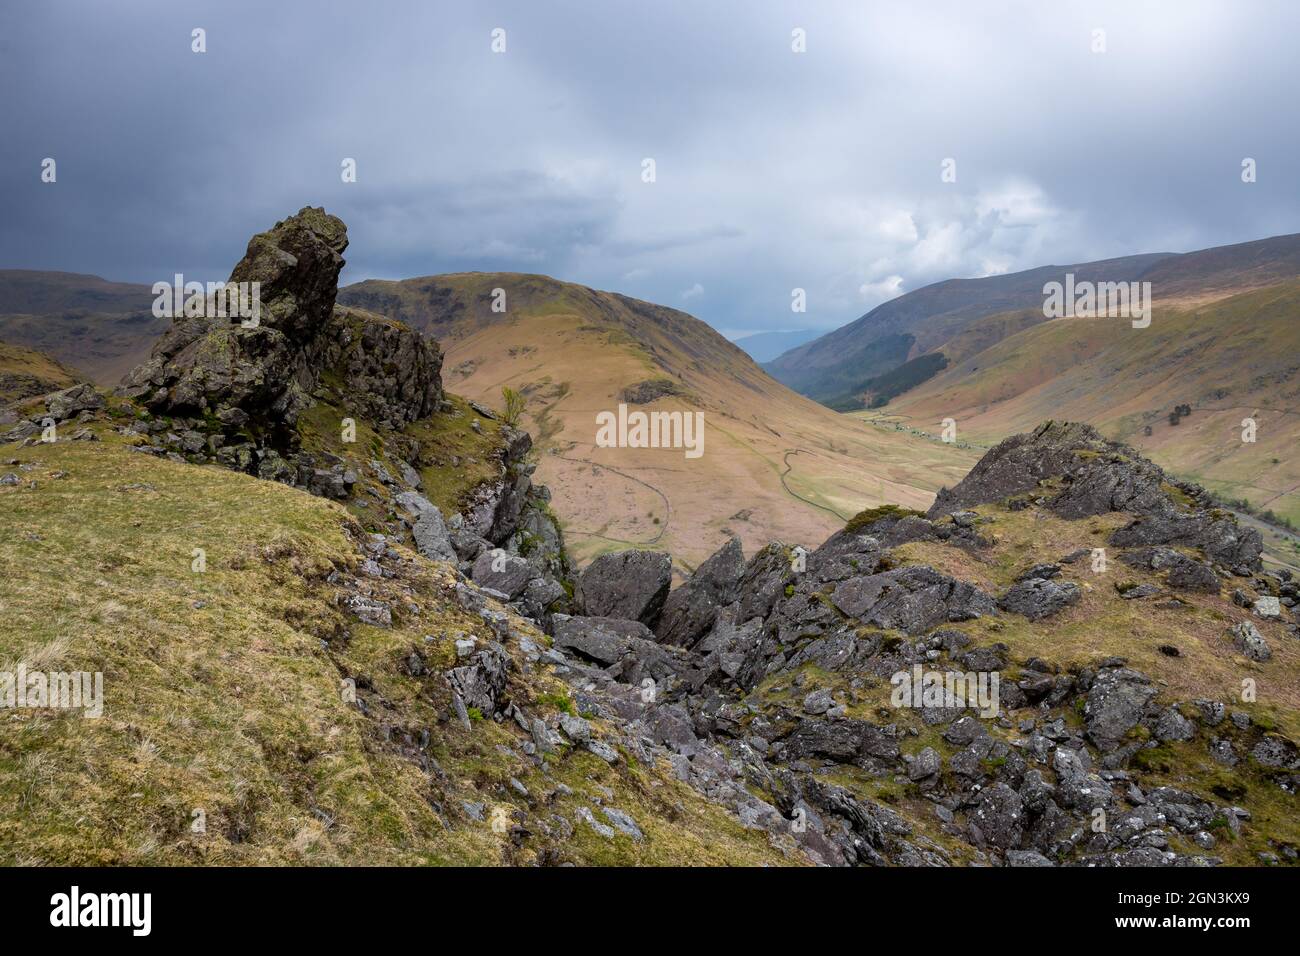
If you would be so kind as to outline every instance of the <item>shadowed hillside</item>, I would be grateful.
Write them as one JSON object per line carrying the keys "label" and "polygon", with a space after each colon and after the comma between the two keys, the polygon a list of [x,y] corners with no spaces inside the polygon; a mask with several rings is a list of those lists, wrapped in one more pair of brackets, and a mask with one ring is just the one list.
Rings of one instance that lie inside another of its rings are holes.
{"label": "shadowed hillside", "polygon": [[112,385],[145,357],[157,336],[168,326],[169,320],[152,316],[153,297],[148,286],[108,281],[93,275],[29,270],[0,270],[0,340],[41,351],[78,370],[97,384]]}

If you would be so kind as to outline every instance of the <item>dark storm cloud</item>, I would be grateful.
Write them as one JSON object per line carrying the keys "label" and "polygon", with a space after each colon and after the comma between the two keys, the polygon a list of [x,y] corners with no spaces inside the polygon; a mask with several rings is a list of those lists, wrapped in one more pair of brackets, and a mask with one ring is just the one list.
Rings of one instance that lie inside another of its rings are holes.
{"label": "dark storm cloud", "polygon": [[[323,205],[348,221],[352,241],[345,281],[479,269],[543,272],[688,309],[727,332],[843,324],[883,299],[934,280],[1148,251],[1176,251],[1300,230],[1293,41],[1300,19],[1292,3],[955,3],[911,4],[739,2],[602,3],[242,2],[8,5],[0,16],[0,78],[4,91],[0,164],[0,267],[64,269],[151,283],[176,271],[223,278],[252,234],[304,205]],[[807,289],[808,315],[789,313],[792,288]],[[40,161],[57,159],[58,183],[40,183]],[[1260,181],[1242,184],[1240,161],[1256,158]],[[208,53],[190,52],[192,28],[206,28]],[[339,181],[344,157],[357,160],[358,182]],[[506,29],[507,53],[490,52],[491,30]],[[956,159],[957,182],[940,182],[940,162]],[[791,52],[794,28],[806,30],[807,53]],[[1105,30],[1106,52],[1092,53],[1093,30]],[[642,182],[643,159],[655,160],[656,182]]]}

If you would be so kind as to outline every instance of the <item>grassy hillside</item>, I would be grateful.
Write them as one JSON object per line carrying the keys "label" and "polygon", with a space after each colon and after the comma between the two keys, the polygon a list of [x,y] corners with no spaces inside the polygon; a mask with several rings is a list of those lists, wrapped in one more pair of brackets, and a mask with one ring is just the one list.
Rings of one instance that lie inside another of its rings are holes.
{"label": "grassy hillside", "polygon": [[78,374],[57,361],[36,351],[0,341],[0,406],[34,396],[69,387],[82,379]]}
{"label": "grassy hillside", "polygon": [[[753,550],[773,539],[814,545],[864,506],[888,502],[924,508],[940,485],[954,483],[976,460],[972,451],[941,445],[914,447],[903,437],[862,426],[788,390],[767,376],[744,352],[686,313],[540,276],[472,273],[393,282],[371,281],[340,289],[339,302],[395,317],[437,339],[445,352],[443,375],[449,388],[500,409],[503,385],[518,390],[528,399],[523,421],[540,448],[538,477],[553,490],[570,547],[579,559],[633,543],[669,550],[688,567],[699,562],[734,532]],[[679,449],[612,449],[595,447],[597,412],[614,410],[639,386],[646,386],[643,409],[705,412],[705,455],[688,460]],[[492,312],[493,289],[505,289],[506,312]],[[674,393],[649,401],[665,388]]]}
{"label": "grassy hillside", "polygon": [[[102,441],[4,447],[0,471],[19,475],[20,484],[0,486],[0,561],[7,579],[0,597],[0,668],[102,671],[106,704],[98,720],[65,711],[3,711],[0,721],[0,864],[404,864],[573,863],[750,864],[787,862],[767,841],[676,781],[665,766],[610,765],[587,752],[561,748],[538,766],[521,751],[525,736],[514,723],[473,720],[467,730],[451,715],[448,692],[434,675],[455,663],[455,637],[492,638],[483,619],[459,608],[453,571],[399,548],[386,577],[364,579],[395,610],[392,628],[366,626],[336,605],[340,583],[360,579],[362,529],[342,507],[285,486],[221,469],[170,462],[131,451],[112,430],[99,428]],[[539,715],[574,707],[562,683],[519,658],[508,691]],[[645,835],[641,842],[619,833],[609,840],[583,824],[568,832],[556,821],[601,803],[629,812]],[[518,633],[544,645],[542,635],[516,619]],[[341,692],[344,678],[355,680],[357,704]],[[193,571],[195,548],[205,551],[206,571]]]}
{"label": "grassy hillside", "polygon": [[[1300,427],[1300,282],[1288,282],[1196,307],[1157,309],[1150,328],[1137,330],[1121,319],[1062,319],[1033,325],[958,363],[895,401],[882,411],[903,421],[933,424],[946,417],[955,418],[962,438],[988,445],[1050,416],[1087,421],[1111,437],[1131,444],[1162,465],[1230,499],[1242,499],[1300,524],[1300,459],[1294,454]],[[1255,443],[1243,443],[1241,421],[1251,415],[1258,422]],[[1171,424],[1169,413],[1183,403],[1192,413]]]}

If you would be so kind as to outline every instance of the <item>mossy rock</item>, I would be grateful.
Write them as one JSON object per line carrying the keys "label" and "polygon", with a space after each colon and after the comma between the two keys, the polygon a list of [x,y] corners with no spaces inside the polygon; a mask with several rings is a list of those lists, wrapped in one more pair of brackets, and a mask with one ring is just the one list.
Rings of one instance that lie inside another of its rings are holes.
{"label": "mossy rock", "polygon": [[910,516],[923,517],[923,512],[891,504],[886,504],[880,506],[864,510],[853,516],[846,524],[844,530],[849,533],[855,533],[885,519],[899,520]]}

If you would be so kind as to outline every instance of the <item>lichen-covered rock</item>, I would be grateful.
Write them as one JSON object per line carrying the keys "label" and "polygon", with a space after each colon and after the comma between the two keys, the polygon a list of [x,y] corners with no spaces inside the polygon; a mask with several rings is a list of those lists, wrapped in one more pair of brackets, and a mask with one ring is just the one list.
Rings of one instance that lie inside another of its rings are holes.
{"label": "lichen-covered rock", "polygon": [[1089,739],[1102,751],[1115,750],[1131,730],[1140,722],[1157,691],[1148,678],[1139,672],[1123,667],[1102,668],[1097,675],[1085,700],[1084,715]]}
{"label": "lichen-covered rock", "polygon": [[1072,582],[1062,582],[1041,578],[1028,578],[1013,585],[997,602],[1001,609],[1022,615],[1032,620],[1038,620],[1056,613],[1079,601],[1081,592],[1079,586]]}
{"label": "lichen-covered rock", "polygon": [[926,747],[914,756],[908,766],[907,773],[909,780],[916,782],[925,780],[936,776],[942,768],[942,758],[932,747]]}
{"label": "lichen-covered rock", "polygon": [[240,317],[178,317],[156,344],[148,361],[128,374],[121,389],[126,396],[142,400],[155,414],[177,416],[213,414],[235,407],[268,428],[295,423],[298,413],[308,404],[319,374],[326,341],[322,334],[332,314],[347,238],[344,222],[319,209],[307,208],[251,239],[245,255],[231,273],[228,283],[260,283],[260,313],[253,328]]}
{"label": "lichen-covered rock", "polygon": [[447,672],[447,678],[453,690],[468,708],[475,708],[484,716],[490,716],[497,712],[507,683],[510,658],[504,647],[496,643],[489,643],[474,653],[465,665],[454,668]]}
{"label": "lichen-covered rock", "polygon": [[1272,656],[1272,652],[1266,640],[1251,621],[1244,621],[1228,628],[1235,647],[1251,660],[1258,662],[1268,662]]}
{"label": "lichen-covered rock", "polygon": [[692,663],[683,653],[655,642],[653,632],[638,622],[609,618],[596,618],[556,614],[553,619],[554,648],[572,653],[606,667],[623,666],[618,673],[619,678],[628,683],[638,683],[644,675],[657,681],[689,671]]}
{"label": "lichen-covered rock", "polygon": [[773,542],[757,552],[747,565],[738,590],[739,605],[736,619],[742,622],[758,617],[766,617],[784,593],[786,586],[796,577],[795,566],[801,563],[803,568],[799,573],[806,573],[808,562],[808,552],[802,548],[797,552],[788,549],[778,542]]}
{"label": "lichen-covered rock", "polygon": [[831,602],[844,614],[880,628],[902,630],[910,634],[920,634],[943,623],[965,621],[995,612],[994,600],[973,586],[956,580],[926,566],[910,566],[876,574],[851,578],[839,584],[831,594]]}
{"label": "lichen-covered rock", "polygon": [[411,530],[418,551],[427,558],[456,563],[457,555],[441,511],[424,497],[414,492],[402,492],[395,497],[396,503],[407,511],[411,519]]}
{"label": "lichen-covered rock", "polygon": [[799,721],[792,733],[783,741],[780,753],[783,759],[795,759],[808,756],[818,756],[845,762],[871,757],[893,760],[900,756],[897,734],[890,728],[881,728],[866,721],[852,719],[832,720],[806,718]]}
{"label": "lichen-covered rock", "polygon": [[322,361],[341,385],[343,404],[348,412],[386,428],[397,428],[430,415],[437,409],[443,395],[441,376],[442,354],[436,343],[400,323],[371,314],[336,307],[324,334]]}
{"label": "lichen-covered rock", "polygon": [[1171,586],[1186,590],[1217,592],[1220,586],[1219,580],[1212,567],[1202,562],[1197,561],[1173,549],[1166,547],[1146,547],[1122,553],[1120,560],[1131,566],[1158,572],[1168,572],[1168,582]]}
{"label": "lichen-covered rock", "polygon": [[1179,545],[1201,549],[1210,561],[1224,566],[1239,574],[1248,574],[1260,567],[1263,546],[1262,538],[1256,529],[1240,527],[1235,517],[1226,512],[1214,511],[1185,514],[1168,511],[1155,511],[1138,515],[1126,526],[1117,530],[1109,539],[1113,545],[1124,547]]}
{"label": "lichen-covered rock", "polygon": [[1018,847],[1023,835],[1026,818],[1020,794],[1005,783],[999,782],[982,792],[968,819],[972,838],[975,843],[1006,850]]}
{"label": "lichen-covered rock", "polygon": [[529,581],[535,576],[534,570],[524,558],[510,554],[500,549],[491,549],[481,553],[474,562],[471,575],[475,583],[503,594],[511,600],[521,595]]}
{"label": "lichen-covered rock", "polygon": [[104,407],[105,399],[92,385],[83,383],[47,395],[44,400],[49,416],[57,421],[64,421],[83,411],[97,410]]}

